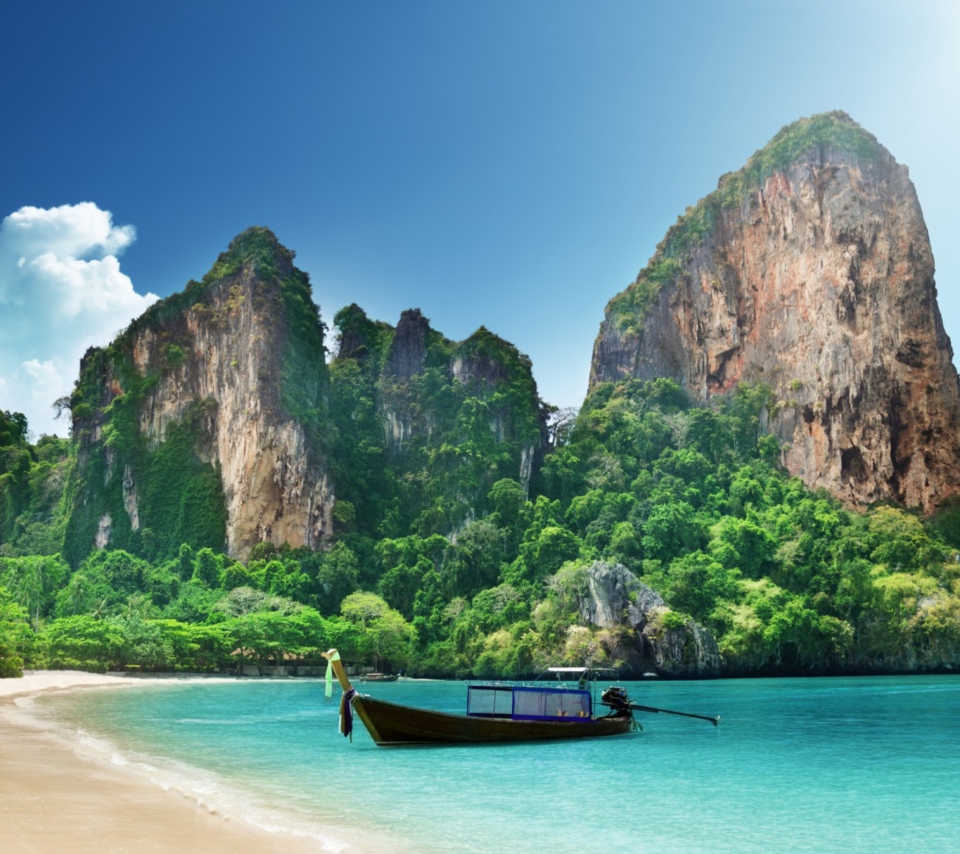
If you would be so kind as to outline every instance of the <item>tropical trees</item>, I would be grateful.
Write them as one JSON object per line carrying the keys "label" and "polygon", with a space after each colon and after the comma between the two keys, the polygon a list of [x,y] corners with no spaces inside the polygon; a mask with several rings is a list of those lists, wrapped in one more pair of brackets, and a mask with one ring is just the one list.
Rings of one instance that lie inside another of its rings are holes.
{"label": "tropical trees", "polygon": [[23,655],[32,642],[32,636],[27,623],[27,613],[14,599],[4,587],[0,586],[0,678],[17,677],[22,675],[23,663]]}
{"label": "tropical trees", "polygon": [[372,659],[374,666],[378,669],[386,662],[399,667],[406,667],[411,658],[416,635],[414,628],[403,617],[399,612],[391,608],[385,601],[375,594],[359,591],[346,596],[341,607],[341,613],[344,619],[360,628],[362,641]]}

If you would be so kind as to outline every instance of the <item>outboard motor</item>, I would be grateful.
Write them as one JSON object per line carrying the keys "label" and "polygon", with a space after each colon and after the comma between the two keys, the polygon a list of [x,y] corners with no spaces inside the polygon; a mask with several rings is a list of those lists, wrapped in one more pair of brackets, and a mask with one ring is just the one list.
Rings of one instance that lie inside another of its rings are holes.
{"label": "outboard motor", "polygon": [[603,691],[601,695],[601,702],[611,708],[615,714],[622,714],[631,712],[631,701],[624,688],[617,686],[610,686]]}

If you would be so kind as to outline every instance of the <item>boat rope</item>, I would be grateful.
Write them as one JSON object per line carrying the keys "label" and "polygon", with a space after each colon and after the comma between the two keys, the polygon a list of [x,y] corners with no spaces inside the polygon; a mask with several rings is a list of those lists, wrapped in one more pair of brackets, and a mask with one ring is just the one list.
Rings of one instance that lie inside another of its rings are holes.
{"label": "boat rope", "polygon": [[358,692],[352,688],[342,695],[340,703],[340,720],[339,724],[341,734],[349,738],[352,744],[353,718],[353,712],[351,702]]}

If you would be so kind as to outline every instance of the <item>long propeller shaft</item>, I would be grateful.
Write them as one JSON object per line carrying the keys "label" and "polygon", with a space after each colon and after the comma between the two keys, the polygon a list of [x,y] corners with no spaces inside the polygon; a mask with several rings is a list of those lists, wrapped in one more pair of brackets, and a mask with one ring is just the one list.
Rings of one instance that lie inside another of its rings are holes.
{"label": "long propeller shaft", "polygon": [[[693,718],[707,721],[717,726],[720,720],[720,716],[708,716],[671,710],[630,703],[627,708],[633,711],[640,711],[652,713],[662,713]],[[609,704],[605,704],[613,708],[617,707]]]}

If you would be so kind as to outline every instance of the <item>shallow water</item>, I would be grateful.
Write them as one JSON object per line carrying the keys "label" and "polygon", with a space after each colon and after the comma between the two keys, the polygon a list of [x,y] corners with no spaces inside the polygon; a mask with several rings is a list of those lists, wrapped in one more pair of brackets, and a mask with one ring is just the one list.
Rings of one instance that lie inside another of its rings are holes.
{"label": "shallow water", "polygon": [[[528,850],[545,845],[552,853],[617,850],[669,852],[872,852],[895,851],[955,852],[960,850],[960,676],[922,676],[844,679],[791,679],[624,683],[634,700],[652,706],[723,716],[720,725],[664,715],[637,714],[645,730],[635,735],[561,743],[449,748],[376,748],[358,721],[352,745],[337,732],[338,698],[325,700],[321,681],[291,680],[148,686],[136,690],[83,692],[44,698],[45,711],[79,738],[105,740],[116,761],[137,763],[162,782],[188,789],[209,805],[255,817],[260,824],[316,832],[330,822],[388,836],[394,849],[481,852]],[[464,683],[404,681],[363,687],[363,691],[387,700],[454,712],[464,710]]]}

